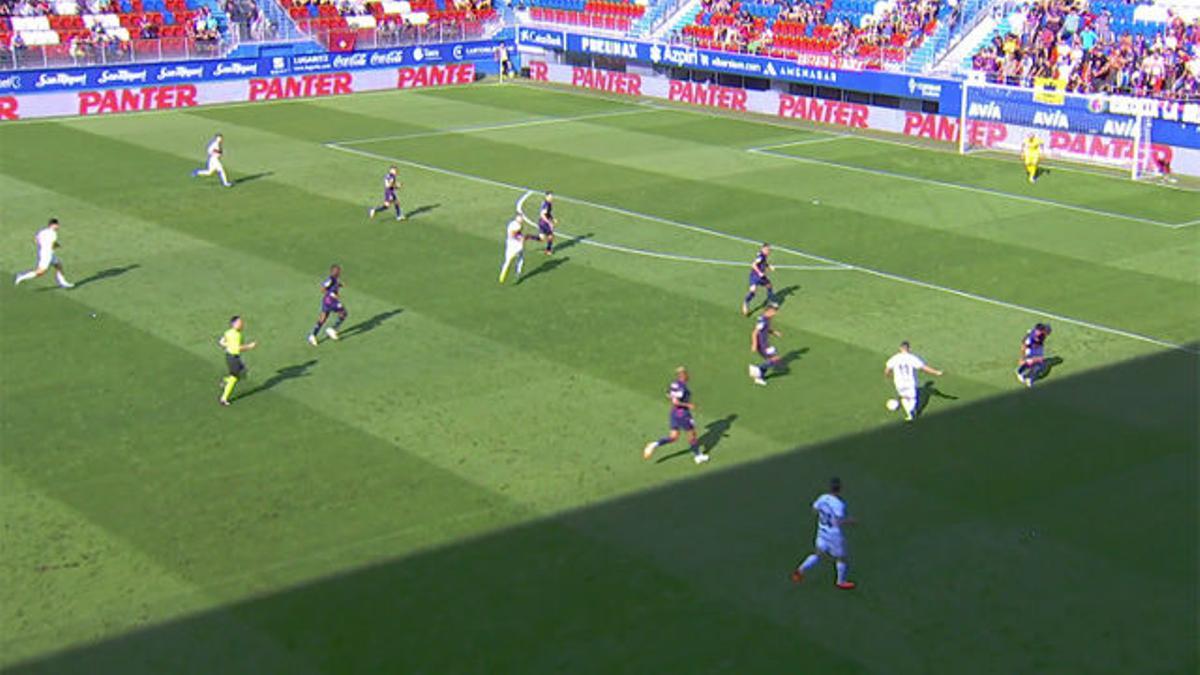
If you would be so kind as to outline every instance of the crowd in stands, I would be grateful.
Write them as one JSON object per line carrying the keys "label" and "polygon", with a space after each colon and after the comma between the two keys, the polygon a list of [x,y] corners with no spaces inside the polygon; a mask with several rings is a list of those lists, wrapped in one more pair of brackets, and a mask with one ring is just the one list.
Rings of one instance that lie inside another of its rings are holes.
{"label": "crowd in stands", "polygon": [[1170,11],[1166,23],[1149,25],[1150,30],[1117,30],[1110,8],[1092,8],[1086,0],[1035,0],[1014,14],[1010,33],[996,36],[973,57],[972,67],[992,81],[1023,86],[1033,86],[1039,77],[1065,82],[1067,91],[1082,93],[1119,93],[1179,100],[1200,100],[1200,16],[1189,22]]}
{"label": "crowd in stands", "polygon": [[189,7],[186,0],[167,0],[150,11],[143,11],[142,0],[0,0],[0,58],[5,64],[32,65],[64,62],[79,65],[130,60],[136,55],[215,54],[221,39],[221,28],[208,5]]}
{"label": "crowd in stands", "polygon": [[745,3],[738,0],[702,0],[701,10],[693,24],[683,28],[680,38],[699,47],[729,51],[757,53],[792,59],[805,54],[828,55],[846,63],[861,61],[867,67],[902,61],[936,28],[941,16],[950,14],[949,5],[939,0],[898,0],[882,3],[851,0],[765,0],[759,3]]}
{"label": "crowd in stands", "polygon": [[[375,44],[399,44],[411,37],[419,37],[433,31],[449,31],[462,36],[481,35],[483,23],[497,16],[490,0],[291,0],[287,5],[289,14],[301,29],[315,34],[319,40],[329,43],[353,44],[357,40],[365,37]],[[356,36],[352,40],[346,41],[346,35]]]}

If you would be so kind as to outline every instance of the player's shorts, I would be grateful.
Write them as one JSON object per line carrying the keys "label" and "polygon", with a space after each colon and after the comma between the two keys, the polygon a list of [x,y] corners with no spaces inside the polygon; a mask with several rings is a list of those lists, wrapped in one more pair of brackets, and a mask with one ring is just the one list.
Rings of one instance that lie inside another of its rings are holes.
{"label": "player's shorts", "polygon": [[670,414],[669,427],[672,430],[677,430],[690,431],[694,429],[694,421],[690,410],[683,408],[673,408]]}
{"label": "player's shorts", "polygon": [[815,540],[814,545],[815,549],[819,552],[834,558],[846,558],[846,547],[844,538],[840,536],[824,536],[818,535]]}
{"label": "player's shorts", "polygon": [[207,171],[211,172],[218,171],[223,171],[223,166],[220,157],[216,155],[210,155],[207,164]]}
{"label": "player's shorts", "polygon": [[320,312],[325,313],[339,313],[345,310],[339,299],[333,298],[323,298]]}
{"label": "player's shorts", "polygon": [[918,390],[914,387],[897,388],[897,396],[903,400],[918,400]]}
{"label": "player's shorts", "polygon": [[384,191],[383,198],[385,202],[394,202],[398,201],[397,193],[394,188],[389,188]]}
{"label": "player's shorts", "polygon": [[506,260],[511,260],[517,257],[523,253],[524,247],[523,242],[519,241],[508,240],[506,244],[505,253]]}
{"label": "player's shorts", "polygon": [[553,226],[550,222],[543,220],[539,219],[538,226],[539,230],[542,235],[552,235],[554,230],[553,231]]}
{"label": "player's shorts", "polygon": [[246,368],[240,356],[238,355],[226,354],[226,360],[229,374],[236,377],[240,376],[245,372]]}
{"label": "player's shorts", "polygon": [[776,357],[777,353],[777,349],[774,346],[768,345],[759,348],[758,353],[763,357],[768,359],[772,359]]}
{"label": "player's shorts", "polygon": [[751,272],[749,276],[749,286],[766,286],[771,284],[767,276]]}
{"label": "player's shorts", "polygon": [[37,268],[40,269],[47,269],[61,264],[57,256],[52,249],[47,250],[39,250]]}

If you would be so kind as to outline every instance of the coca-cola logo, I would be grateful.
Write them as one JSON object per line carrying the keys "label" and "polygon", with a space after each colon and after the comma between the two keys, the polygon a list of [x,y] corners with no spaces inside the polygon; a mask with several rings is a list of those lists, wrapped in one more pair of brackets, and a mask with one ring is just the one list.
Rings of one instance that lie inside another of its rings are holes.
{"label": "coca-cola logo", "polygon": [[369,58],[370,65],[375,66],[384,66],[397,65],[403,63],[404,59],[404,52],[401,50],[392,50],[386,52],[372,53]]}
{"label": "coca-cola logo", "polygon": [[332,66],[334,69],[347,68],[352,68],[365,67],[367,64],[367,55],[364,53],[357,53],[349,55],[339,55],[334,57],[332,61]]}

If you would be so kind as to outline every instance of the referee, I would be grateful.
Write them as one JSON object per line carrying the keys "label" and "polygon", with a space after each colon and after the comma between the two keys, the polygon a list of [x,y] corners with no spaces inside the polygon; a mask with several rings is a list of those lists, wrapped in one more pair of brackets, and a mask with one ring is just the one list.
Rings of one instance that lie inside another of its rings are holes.
{"label": "referee", "polygon": [[223,390],[218,402],[225,407],[230,405],[229,398],[235,385],[246,370],[245,366],[241,358],[241,353],[255,348],[258,344],[254,341],[243,343],[242,331],[244,327],[244,321],[240,316],[236,315],[230,319],[230,326],[221,337],[219,341],[220,346],[225,350],[227,367],[229,374],[223,379]]}

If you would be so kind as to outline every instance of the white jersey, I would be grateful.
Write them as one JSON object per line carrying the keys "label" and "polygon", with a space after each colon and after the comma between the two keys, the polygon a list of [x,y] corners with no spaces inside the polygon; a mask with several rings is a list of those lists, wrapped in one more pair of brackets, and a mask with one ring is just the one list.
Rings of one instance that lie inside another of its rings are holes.
{"label": "white jersey", "polygon": [[817,539],[840,540],[842,536],[841,524],[847,517],[847,508],[845,502],[838,496],[829,493],[819,496],[812,506],[817,514],[818,519],[817,534]]}
{"label": "white jersey", "polygon": [[919,373],[925,366],[925,362],[915,354],[901,351],[891,357],[886,363],[886,367],[891,370],[895,387],[899,391],[914,390],[918,388],[918,379]]}
{"label": "white jersey", "polygon": [[214,137],[210,142],[207,147],[206,153],[209,158],[219,158],[222,153],[222,143],[221,139]]}
{"label": "white jersey", "polygon": [[515,242],[520,243],[523,239],[522,224],[520,220],[515,218],[506,225],[506,242],[510,244]]}
{"label": "white jersey", "polygon": [[47,227],[38,231],[35,235],[35,239],[40,253],[44,255],[52,253],[57,242],[58,236],[57,230],[51,227]]}

